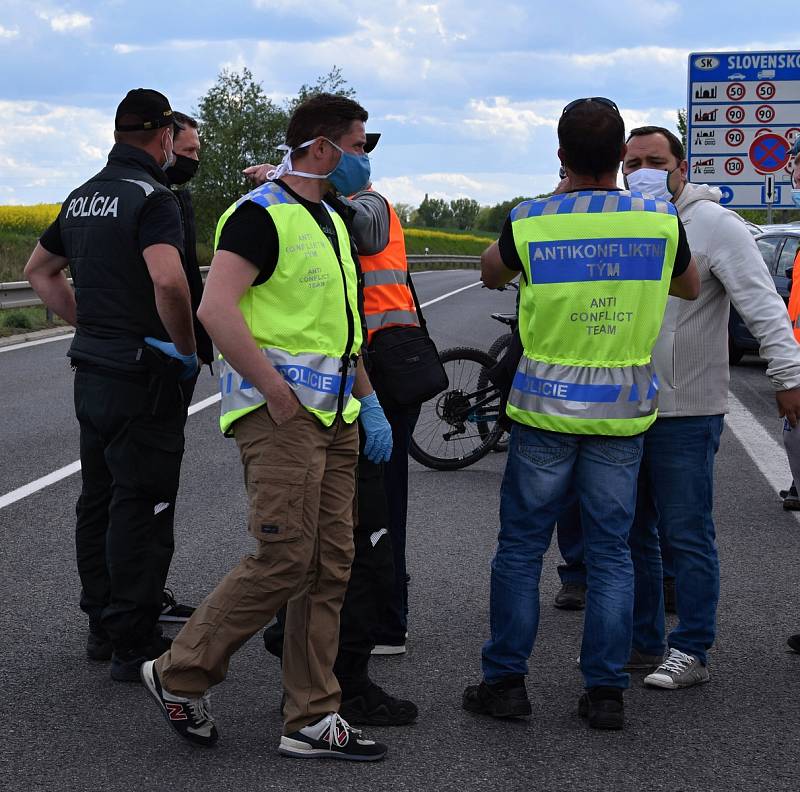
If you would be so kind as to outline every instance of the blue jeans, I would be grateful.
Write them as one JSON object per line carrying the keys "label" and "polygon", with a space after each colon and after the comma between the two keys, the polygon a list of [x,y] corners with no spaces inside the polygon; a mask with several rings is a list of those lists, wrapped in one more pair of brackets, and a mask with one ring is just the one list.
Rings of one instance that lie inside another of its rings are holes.
{"label": "blue jeans", "polygon": [[577,584],[586,585],[586,568],[584,562],[584,552],[583,531],[580,516],[580,507],[577,498],[577,494],[573,493],[570,503],[558,517],[556,528],[557,541],[560,553],[564,562],[558,566],[558,573],[562,584]]}
{"label": "blue jeans", "polygon": [[485,681],[492,683],[508,676],[526,675],[539,621],[539,585],[543,556],[550,543],[554,524],[568,502],[571,492],[577,492],[582,513],[588,586],[581,663],[587,687],[608,686],[626,688],[630,677],[622,670],[630,654],[633,604],[633,570],[627,540],[635,509],[637,476],[642,452],[642,437],[612,437],[563,434],[514,424],[511,434],[508,459],[501,491],[500,528],[497,551],[491,565],[490,638],[483,646],[482,665]]}
{"label": "blue jeans", "polygon": [[706,653],[715,640],[716,612],[719,595],[719,566],[712,513],[713,501],[713,466],[723,427],[723,415],[658,419],[645,434],[636,516],[629,541],[636,574],[633,646],[646,654],[661,654],[665,648],[665,628],[662,568],[659,540],[660,533],[670,548],[675,578],[678,625],[668,636],[667,645],[696,657],[705,665],[707,661]]}

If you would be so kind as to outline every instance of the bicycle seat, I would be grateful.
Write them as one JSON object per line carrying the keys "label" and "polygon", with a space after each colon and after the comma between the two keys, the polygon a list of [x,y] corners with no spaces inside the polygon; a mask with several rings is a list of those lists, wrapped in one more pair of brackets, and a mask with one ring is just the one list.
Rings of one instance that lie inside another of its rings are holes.
{"label": "bicycle seat", "polygon": [[516,323],[517,317],[516,313],[492,313],[491,317],[497,321],[507,325],[511,326]]}

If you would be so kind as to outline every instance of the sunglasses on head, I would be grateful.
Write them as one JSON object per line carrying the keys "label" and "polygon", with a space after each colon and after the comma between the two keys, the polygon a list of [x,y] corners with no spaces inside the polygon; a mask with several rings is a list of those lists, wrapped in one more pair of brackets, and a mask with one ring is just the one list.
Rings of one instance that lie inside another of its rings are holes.
{"label": "sunglasses on head", "polygon": [[606,106],[612,109],[619,114],[619,110],[616,104],[612,101],[604,97],[588,97],[586,98],[576,99],[565,106],[562,112],[562,117],[572,111],[576,107],[586,102],[596,102]]}

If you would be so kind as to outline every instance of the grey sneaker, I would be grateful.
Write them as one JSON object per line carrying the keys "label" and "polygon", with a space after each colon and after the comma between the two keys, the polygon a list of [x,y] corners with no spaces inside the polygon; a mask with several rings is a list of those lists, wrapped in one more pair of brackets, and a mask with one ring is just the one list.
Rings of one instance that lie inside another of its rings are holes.
{"label": "grey sneaker", "polygon": [[667,657],[654,672],[645,677],[643,684],[668,689],[686,688],[709,681],[709,673],[707,667],[702,665],[696,657],[686,654],[672,647]]}
{"label": "grey sneaker", "polygon": [[664,661],[664,655],[652,655],[646,654],[635,648],[632,648],[628,661],[623,670],[625,671],[640,670],[649,670],[658,666]]}

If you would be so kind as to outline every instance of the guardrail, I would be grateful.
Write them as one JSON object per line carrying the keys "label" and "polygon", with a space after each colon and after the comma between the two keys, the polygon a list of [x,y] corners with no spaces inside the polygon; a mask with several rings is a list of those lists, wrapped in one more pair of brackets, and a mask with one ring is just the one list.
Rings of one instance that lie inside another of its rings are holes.
{"label": "guardrail", "polygon": [[[457,268],[476,269],[480,267],[480,257],[476,256],[442,255],[437,254],[425,255],[414,255],[407,256],[410,271],[425,269],[444,269]],[[40,305],[41,301],[30,286],[27,281],[0,283],[0,310],[27,307]],[[208,271],[209,267],[200,267],[204,279]]]}

